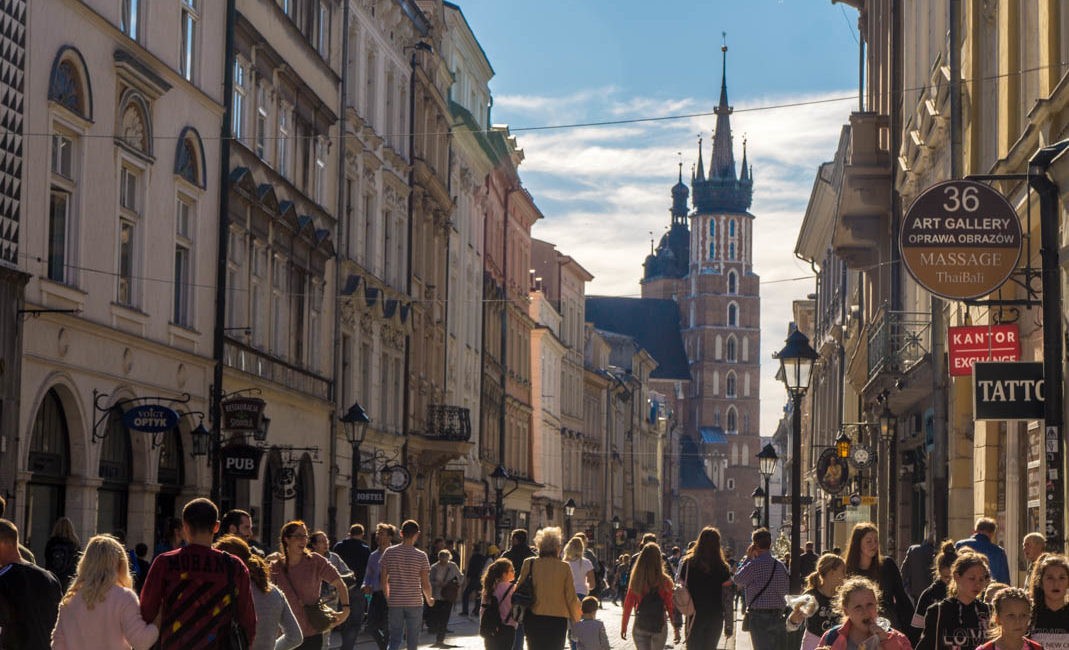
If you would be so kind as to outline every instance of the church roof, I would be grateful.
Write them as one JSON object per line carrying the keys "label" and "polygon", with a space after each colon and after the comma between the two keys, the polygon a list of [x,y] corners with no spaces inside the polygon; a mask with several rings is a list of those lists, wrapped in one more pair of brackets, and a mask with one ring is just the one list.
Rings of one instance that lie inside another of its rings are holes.
{"label": "church roof", "polygon": [[680,452],[679,485],[680,489],[716,489],[717,487],[709,478],[705,470],[700,446],[688,435],[683,435],[680,440]]}
{"label": "church roof", "polygon": [[689,362],[686,356],[681,335],[680,315],[677,304],[671,300],[662,299],[589,296],[586,300],[586,319],[598,329],[626,335],[635,339],[657,362],[658,366],[651,374],[652,379],[690,380]]}
{"label": "church roof", "polygon": [[714,109],[716,124],[712,145],[712,152],[707,178],[703,172],[701,145],[699,141],[699,159],[698,172],[692,182],[693,203],[697,211],[704,214],[719,212],[744,212],[749,209],[752,199],[753,179],[744,153],[742,176],[737,176],[733,148],[733,139],[730,120],[733,109],[728,102],[726,79],[726,61],[727,45],[721,48],[723,55],[723,72],[719,103]]}
{"label": "church roof", "polygon": [[727,438],[723,428],[716,426],[712,426],[710,427],[701,427],[699,430],[703,444],[727,444]]}

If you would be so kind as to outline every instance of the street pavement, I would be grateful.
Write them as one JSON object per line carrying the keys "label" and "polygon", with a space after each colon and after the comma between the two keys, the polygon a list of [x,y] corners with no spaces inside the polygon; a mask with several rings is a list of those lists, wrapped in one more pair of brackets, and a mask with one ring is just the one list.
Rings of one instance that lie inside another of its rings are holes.
{"label": "street pavement", "polygon": [[[446,643],[463,650],[484,650],[484,640],[478,635],[478,618],[460,616],[459,608],[455,608],[450,620],[449,627],[453,632],[446,637]],[[599,610],[598,618],[605,623],[611,648],[615,650],[632,649],[636,647],[630,637],[630,629],[627,641],[620,639],[620,625],[623,611],[621,606],[612,604],[611,600],[604,600],[603,609]],[[736,612],[735,635],[729,639],[722,638],[717,650],[752,650],[749,634],[738,630],[742,612]],[[359,650],[377,650],[377,646],[363,632],[357,646]],[[419,645],[420,649],[433,647],[436,638],[425,631]],[[679,650],[685,650],[685,642],[673,646],[670,629],[668,648]],[[529,648],[526,650],[554,650]]]}

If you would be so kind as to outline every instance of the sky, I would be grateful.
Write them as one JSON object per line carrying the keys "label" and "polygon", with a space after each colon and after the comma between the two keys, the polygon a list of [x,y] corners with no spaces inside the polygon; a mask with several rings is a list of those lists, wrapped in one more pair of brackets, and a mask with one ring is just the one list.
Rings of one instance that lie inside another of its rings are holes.
{"label": "sky", "polygon": [[[810,266],[792,254],[818,165],[833,158],[842,128],[857,105],[858,81],[857,11],[827,0],[456,0],[494,68],[492,122],[510,126],[526,156],[519,173],[545,217],[533,227],[533,237],[555,243],[560,252],[572,256],[594,275],[587,295],[641,296],[642,261],[669,225],[670,187],[676,182],[681,160],[686,180],[697,159],[697,138],[703,135],[706,169],[722,73],[722,44],[727,43],[727,81],[736,161],[741,160],[744,137],[755,178],[752,212],[755,216],[754,267],[761,280],[761,435],[772,435],[787,399],[771,354],[783,346],[791,316],[791,302],[816,290]],[[537,127],[678,116],[688,117],[599,126],[541,129]]]}

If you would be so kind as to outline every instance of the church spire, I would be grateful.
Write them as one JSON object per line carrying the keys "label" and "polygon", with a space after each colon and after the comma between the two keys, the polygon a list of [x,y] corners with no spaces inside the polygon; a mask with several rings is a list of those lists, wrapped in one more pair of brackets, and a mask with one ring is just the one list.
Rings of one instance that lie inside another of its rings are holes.
{"label": "church spire", "polygon": [[702,142],[701,135],[698,139],[699,150],[698,152],[697,169],[695,177],[692,182],[706,180],[703,161]]}
{"label": "church spire", "polygon": [[721,92],[719,102],[714,111],[717,117],[715,134],[714,134],[712,159],[710,167],[710,177],[732,180],[736,180],[736,175],[730,121],[730,115],[734,110],[728,103],[726,81],[726,55],[728,48],[725,43],[721,48],[723,60]]}
{"label": "church spire", "polygon": [[743,152],[740,173],[740,182],[746,182],[749,178],[749,174],[747,158],[747,141],[744,134],[743,141]]}
{"label": "church spire", "polygon": [[672,223],[683,223],[688,213],[689,188],[683,183],[682,172],[683,161],[679,160],[679,178],[677,184],[673,186],[671,190],[672,200],[672,207],[671,211]]}

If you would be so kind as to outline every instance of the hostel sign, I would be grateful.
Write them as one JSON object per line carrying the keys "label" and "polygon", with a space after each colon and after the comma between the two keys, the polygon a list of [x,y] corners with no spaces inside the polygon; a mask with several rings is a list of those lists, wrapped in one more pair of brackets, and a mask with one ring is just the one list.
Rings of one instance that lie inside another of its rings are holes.
{"label": "hostel sign", "polygon": [[906,268],[917,282],[931,293],[953,300],[974,299],[994,292],[1005,282],[1016,267],[1021,252],[1022,234],[1018,215],[1004,196],[986,185],[975,181],[953,180],[938,183],[924,190],[911,205],[903,220],[898,239]]}
{"label": "hostel sign", "polygon": [[1014,323],[985,326],[956,326],[948,328],[949,370],[951,376],[968,376],[972,374],[973,365],[977,362],[986,361],[1018,361],[1020,357],[1020,346],[1018,326]]}

